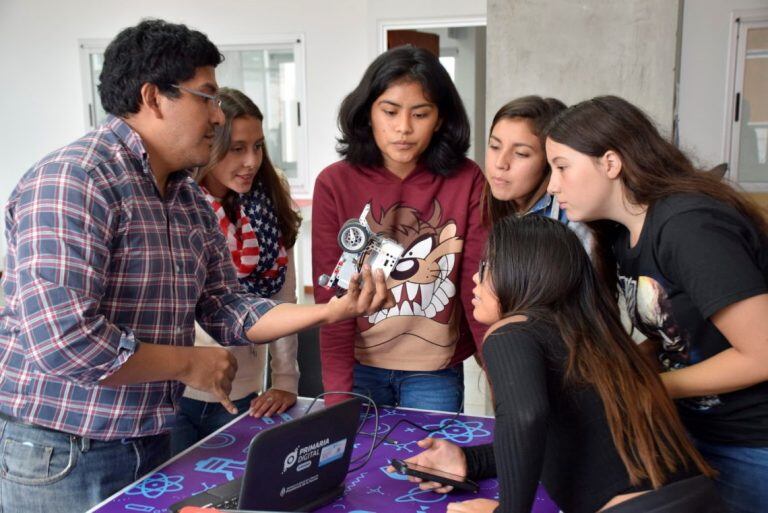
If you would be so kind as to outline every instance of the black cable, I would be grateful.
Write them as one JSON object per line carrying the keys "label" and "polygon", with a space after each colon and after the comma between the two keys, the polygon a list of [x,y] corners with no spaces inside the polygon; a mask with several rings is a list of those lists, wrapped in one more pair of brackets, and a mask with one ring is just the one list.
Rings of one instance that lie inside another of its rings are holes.
{"label": "black cable", "polygon": [[[379,421],[380,417],[377,404],[371,397],[370,389],[368,389],[369,395],[345,391],[332,391],[324,392],[316,396],[304,411],[305,415],[309,412],[318,399],[326,395],[347,395],[361,398],[368,406],[363,420],[357,430],[356,435],[362,435],[372,437],[371,447],[365,456],[351,461],[350,465],[359,461],[364,460],[361,464],[349,469],[347,473],[354,472],[364,467],[370,460],[374,451],[387,441],[396,444],[396,441],[387,436],[383,436],[378,441],[379,431]],[[407,419],[401,419],[396,422],[387,434],[393,433],[398,426],[404,423],[423,431],[428,434],[444,430],[457,421],[462,412],[464,401],[463,396],[458,409],[445,425],[433,429],[429,429]],[[409,379],[425,376],[449,379],[449,376],[438,376],[428,373],[417,373],[407,376],[398,383],[398,404],[394,405],[394,409],[399,406],[399,399],[403,383]],[[362,432],[362,427],[368,419],[371,405],[374,410],[374,426],[373,433],[368,433]]]}
{"label": "black cable", "polygon": [[337,391],[328,391],[317,395],[304,411],[305,416],[310,411],[319,398],[328,395],[350,395],[364,400],[369,406],[365,414],[365,417],[358,427],[356,434],[360,434],[363,426],[368,419],[370,410],[370,406],[373,406],[374,412],[374,432],[371,447],[365,457],[350,461],[350,465],[364,459],[363,463],[353,468],[348,469],[347,474],[354,472],[365,466],[371,458],[375,448],[375,442],[379,427],[379,417],[378,408],[375,402],[370,396],[366,396],[355,392]]}
{"label": "black cable", "polygon": [[[418,424],[407,419],[401,419],[397,421],[387,434],[391,435],[400,424],[404,423],[423,431],[428,434],[443,430],[456,422],[463,409],[464,401],[463,395],[458,409],[443,427],[428,429]],[[443,376],[427,373],[416,373],[407,376],[398,383],[398,395],[397,393],[398,404],[393,407],[399,407],[399,400],[403,383],[409,379],[423,376],[428,377],[450,379],[448,376]],[[374,436],[374,451],[384,443],[388,441],[391,443],[397,444],[397,440],[392,440],[390,436],[385,436],[377,442]]]}

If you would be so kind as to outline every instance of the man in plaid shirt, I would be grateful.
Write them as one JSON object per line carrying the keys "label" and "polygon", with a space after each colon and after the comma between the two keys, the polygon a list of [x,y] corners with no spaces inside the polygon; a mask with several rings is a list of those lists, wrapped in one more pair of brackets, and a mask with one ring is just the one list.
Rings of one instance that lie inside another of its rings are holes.
{"label": "man in plaid shirt", "polygon": [[99,88],[103,106],[111,114],[106,123],[75,142],[44,157],[25,174],[10,197],[6,211],[7,269],[2,281],[7,303],[0,315],[0,493],[0,511],[83,511],[137,479],[169,457],[168,432],[185,385],[216,394],[231,412],[235,408],[228,397],[237,362],[225,348],[193,347],[194,320],[223,345],[267,342],[313,325],[376,312],[389,300],[382,275],[363,271],[363,286],[354,285],[347,295],[322,305],[277,304],[246,293],[239,287],[225,241],[205,198],[186,170],[208,162],[215,127],[222,121],[214,69],[224,58],[204,34],[182,26],[151,19],[121,32],[107,48]]}

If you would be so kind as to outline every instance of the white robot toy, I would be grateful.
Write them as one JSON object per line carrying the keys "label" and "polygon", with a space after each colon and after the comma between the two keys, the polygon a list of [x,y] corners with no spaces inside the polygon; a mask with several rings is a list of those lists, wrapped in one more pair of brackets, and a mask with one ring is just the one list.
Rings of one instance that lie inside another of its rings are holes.
{"label": "white robot toy", "polygon": [[387,279],[404,251],[403,247],[393,240],[372,232],[366,220],[367,216],[370,211],[370,203],[364,209],[359,219],[350,219],[344,223],[338,234],[338,242],[343,252],[336,266],[331,275],[323,274],[318,279],[318,284],[328,289],[335,287],[342,289],[348,289],[352,275],[361,270],[363,263],[369,264],[372,270],[381,269]]}

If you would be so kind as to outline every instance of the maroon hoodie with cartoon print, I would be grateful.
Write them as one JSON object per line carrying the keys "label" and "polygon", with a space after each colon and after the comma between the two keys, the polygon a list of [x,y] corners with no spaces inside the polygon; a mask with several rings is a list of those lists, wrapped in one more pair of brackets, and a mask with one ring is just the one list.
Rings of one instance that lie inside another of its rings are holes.
{"label": "maroon hoodie with cartoon print", "polygon": [[[477,271],[488,232],[481,224],[481,193],[484,182],[483,174],[474,162],[466,159],[450,176],[438,176],[420,164],[403,180],[384,168],[364,168],[340,161],[322,170],[315,183],[312,214],[312,255],[314,284],[321,274],[331,274],[342,252],[337,242],[338,232],[346,220],[359,217],[367,203],[371,206],[367,221],[372,230],[400,243],[406,250],[386,283],[397,303],[395,307],[367,316],[322,327],[320,331],[322,370],[325,390],[350,391],[353,385],[353,368],[355,361],[365,365],[392,370],[432,371],[454,366],[473,354],[481,343],[486,328],[472,318],[472,275]],[[326,302],[334,295],[334,291],[314,285],[316,303]]]}

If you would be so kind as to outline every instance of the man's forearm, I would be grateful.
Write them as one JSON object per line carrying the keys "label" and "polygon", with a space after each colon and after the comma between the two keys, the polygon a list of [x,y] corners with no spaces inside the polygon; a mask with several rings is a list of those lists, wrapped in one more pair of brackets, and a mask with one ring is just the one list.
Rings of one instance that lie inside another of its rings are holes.
{"label": "man's forearm", "polygon": [[160,381],[178,380],[187,368],[189,361],[190,348],[175,346],[139,343],[135,352],[118,370],[100,382],[100,386],[118,386]]}

